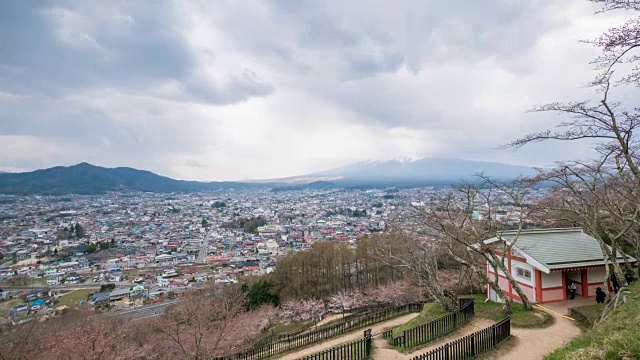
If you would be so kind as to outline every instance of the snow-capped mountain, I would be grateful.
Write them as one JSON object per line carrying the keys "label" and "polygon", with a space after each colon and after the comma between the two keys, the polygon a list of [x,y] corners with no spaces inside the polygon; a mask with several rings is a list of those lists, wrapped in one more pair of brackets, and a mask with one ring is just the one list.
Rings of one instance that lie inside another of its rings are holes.
{"label": "snow-capped mountain", "polygon": [[510,165],[501,163],[430,157],[410,158],[381,161],[364,161],[338,168],[313,174],[305,177],[312,178],[320,178],[347,181],[432,181],[437,182],[467,180],[473,179],[475,174],[482,173],[497,179],[514,179],[520,176],[530,176],[536,174],[535,169],[529,167]]}

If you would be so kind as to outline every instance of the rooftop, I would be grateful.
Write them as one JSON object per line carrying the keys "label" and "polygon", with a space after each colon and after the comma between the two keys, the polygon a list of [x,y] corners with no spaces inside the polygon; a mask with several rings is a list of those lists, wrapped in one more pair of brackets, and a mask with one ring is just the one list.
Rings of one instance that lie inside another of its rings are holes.
{"label": "rooftop", "polygon": [[[580,228],[553,228],[549,229],[543,229],[521,230],[518,236],[518,231],[502,231],[495,237],[484,241],[488,243],[503,240],[510,242],[515,241],[514,249],[524,253],[542,266],[541,270],[551,270],[592,266],[604,266],[604,261],[601,248],[597,240],[587,234]],[[617,260],[620,262],[624,261],[622,255],[618,254]],[[631,262],[635,262],[636,258],[628,257]]]}

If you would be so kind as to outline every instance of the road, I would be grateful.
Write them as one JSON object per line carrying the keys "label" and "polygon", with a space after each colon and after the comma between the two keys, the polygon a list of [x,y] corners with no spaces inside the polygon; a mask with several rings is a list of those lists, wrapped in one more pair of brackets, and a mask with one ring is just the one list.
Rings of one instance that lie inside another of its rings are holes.
{"label": "road", "polygon": [[[63,290],[69,290],[92,289],[100,289],[102,284],[107,284],[106,282],[102,283],[96,283],[90,282],[92,283],[68,284],[50,285],[42,284],[22,286],[11,286],[1,285],[2,289],[9,290],[25,290],[40,289]],[[131,287],[136,285],[129,282],[122,281],[124,282],[115,282],[110,284],[116,284],[116,287]]]}
{"label": "road", "polygon": [[159,314],[163,311],[169,306],[176,303],[178,300],[170,300],[155,304],[145,305],[140,307],[124,310],[109,314],[109,316],[121,316],[131,320],[138,319],[160,315]]}
{"label": "road", "polygon": [[198,256],[196,262],[201,263],[207,262],[206,261],[209,243],[211,239],[216,232],[215,233],[216,228],[212,226],[210,230],[205,236],[203,240],[203,242],[199,251]]}

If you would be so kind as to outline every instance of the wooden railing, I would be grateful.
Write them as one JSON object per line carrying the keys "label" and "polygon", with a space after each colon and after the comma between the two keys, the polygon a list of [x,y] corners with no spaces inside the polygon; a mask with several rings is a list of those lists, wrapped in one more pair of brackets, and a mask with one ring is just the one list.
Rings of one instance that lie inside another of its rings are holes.
{"label": "wooden railing", "polygon": [[332,347],[332,348],[325,350],[303,357],[302,360],[364,360],[370,358],[372,351],[372,336],[371,329],[367,329],[364,334],[364,338],[358,340]]}
{"label": "wooden railing", "polygon": [[441,317],[429,322],[403,331],[402,335],[394,338],[392,332],[388,331],[383,332],[383,337],[390,340],[390,343],[395,347],[410,348],[419,345],[427,343],[445,335],[459,328],[468,322],[474,315],[474,300],[465,300],[461,308],[455,312],[447,314]]}
{"label": "wooden railing", "polygon": [[345,317],[344,321],[326,324],[315,329],[295,335],[277,335],[273,337],[271,342],[266,342],[262,341],[248,351],[219,359],[254,360],[266,358],[320,341],[360,328],[393,318],[402,315],[413,312],[421,312],[425,303],[413,303],[390,308],[384,308],[360,315]]}
{"label": "wooden railing", "polygon": [[442,346],[415,357],[411,360],[461,360],[472,359],[480,354],[493,348],[509,338],[511,336],[510,329],[510,318],[508,317],[495,324],[482,330],[473,333],[457,340],[447,343]]}
{"label": "wooden railing", "polygon": [[314,327],[313,324],[307,324],[289,332],[271,335],[261,339],[253,346],[255,347],[266,344],[285,340],[303,333],[309,332],[328,327],[341,323],[348,322],[353,319],[361,317],[373,312],[389,308],[376,305],[371,306],[365,306],[358,309],[353,312],[352,313],[341,318],[321,326]]}

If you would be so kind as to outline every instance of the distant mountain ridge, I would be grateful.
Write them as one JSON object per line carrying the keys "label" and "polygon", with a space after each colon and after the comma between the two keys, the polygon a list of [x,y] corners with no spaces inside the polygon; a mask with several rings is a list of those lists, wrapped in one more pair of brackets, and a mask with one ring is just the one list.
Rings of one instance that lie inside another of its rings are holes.
{"label": "distant mountain ridge", "polygon": [[29,195],[33,194],[46,195],[83,194],[89,195],[94,194],[101,194],[112,191],[174,192],[185,192],[204,191],[235,188],[245,188],[253,185],[231,182],[202,182],[177,180],[150,172],[126,167],[106,168],[85,163],[66,167],[62,166],[22,173],[6,173],[0,174],[0,194]]}
{"label": "distant mountain ridge", "polygon": [[482,172],[495,179],[514,179],[520,176],[529,176],[537,174],[533,168],[489,162],[439,158],[421,158],[408,160],[365,161],[327,171],[295,177],[272,180],[244,182],[204,182],[177,180],[147,171],[125,167],[107,168],[84,163],[66,167],[62,166],[22,173],[0,173],[0,194],[27,195],[103,194],[114,191],[171,192],[191,192],[227,189],[267,188],[272,187],[276,190],[328,189],[333,188],[365,188],[387,186],[399,186],[408,187],[434,185],[448,185],[461,181],[474,181],[476,174]]}
{"label": "distant mountain ridge", "polygon": [[477,178],[477,174],[482,173],[493,178],[502,180],[513,179],[523,176],[532,176],[536,174],[536,170],[531,167],[512,165],[494,162],[428,157],[423,158],[386,160],[387,161],[364,161],[326,171],[285,179],[290,183],[329,181],[339,185],[404,185],[438,185],[462,181],[469,181]]}

